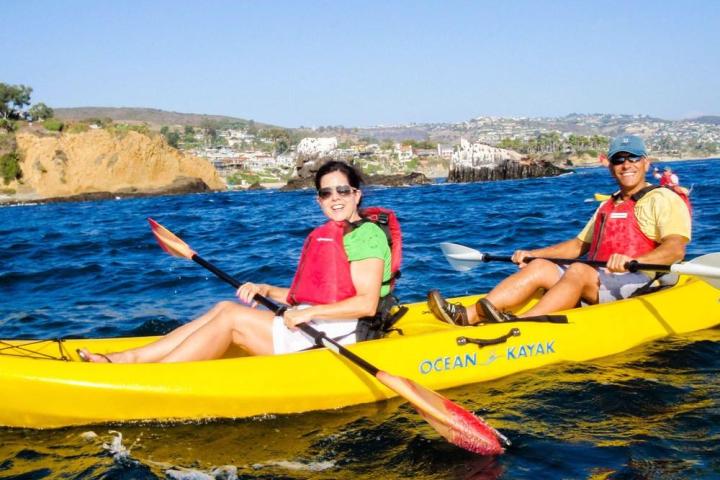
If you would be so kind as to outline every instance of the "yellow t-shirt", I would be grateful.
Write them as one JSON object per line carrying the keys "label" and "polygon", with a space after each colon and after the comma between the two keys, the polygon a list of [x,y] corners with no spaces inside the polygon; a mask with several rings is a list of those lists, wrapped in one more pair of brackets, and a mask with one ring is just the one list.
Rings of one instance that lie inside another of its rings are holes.
{"label": "yellow t-shirt", "polygon": [[[664,238],[670,235],[680,235],[691,240],[691,218],[687,206],[680,196],[666,188],[658,188],[649,192],[638,201],[634,208],[639,227],[647,237],[658,243]],[[583,242],[590,244],[592,240],[597,213],[600,207],[598,207],[593,216],[577,236]]]}

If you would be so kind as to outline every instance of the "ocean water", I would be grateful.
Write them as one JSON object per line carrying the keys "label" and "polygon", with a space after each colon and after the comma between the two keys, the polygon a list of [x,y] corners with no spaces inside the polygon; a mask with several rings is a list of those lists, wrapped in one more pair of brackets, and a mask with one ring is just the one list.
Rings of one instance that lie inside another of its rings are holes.
{"label": "ocean water", "polygon": [[[83,478],[240,478],[335,479],[378,478],[457,479],[586,478],[601,479],[720,478],[720,328],[667,338],[598,361],[545,368],[493,381],[444,391],[449,398],[485,417],[514,441],[506,455],[491,459],[476,456],[446,443],[401,399],[329,411],[228,421],[180,424],[118,424],[42,431],[0,428],[0,479]],[[144,219],[154,217],[190,244],[198,253],[241,280],[289,284],[305,234],[323,219],[312,192],[237,192],[0,208],[0,338],[108,337],[164,333],[233,294],[232,290],[196,264],[172,258],[159,250]],[[437,243],[452,240],[496,255],[545,245],[575,236],[597,204],[589,200],[595,192],[611,193],[614,184],[605,169],[582,169],[573,174],[555,178],[471,184],[443,184],[397,188],[367,188],[364,204],[389,206],[398,213],[404,231],[404,266],[397,293],[404,302],[421,301],[430,287],[452,296],[484,292],[513,270],[512,265],[488,263],[462,275],[448,268]],[[683,161],[671,164],[685,185],[693,185],[694,239],[688,249],[688,258],[720,250],[720,161]]]}

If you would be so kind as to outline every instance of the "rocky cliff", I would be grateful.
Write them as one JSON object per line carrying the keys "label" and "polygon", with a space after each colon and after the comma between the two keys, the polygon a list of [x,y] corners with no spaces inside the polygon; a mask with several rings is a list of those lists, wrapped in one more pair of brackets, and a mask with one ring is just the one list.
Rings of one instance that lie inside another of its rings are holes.
{"label": "rocky cliff", "polygon": [[535,177],[554,176],[570,172],[547,161],[525,158],[517,152],[510,150],[493,147],[479,142],[471,144],[462,138],[460,148],[453,155],[448,178],[448,182],[465,182],[531,178]]}
{"label": "rocky cliff", "polygon": [[10,185],[20,194],[33,194],[40,198],[66,197],[106,192],[116,194],[155,194],[210,190],[224,190],[226,186],[210,163],[203,159],[187,156],[169,146],[159,137],[151,137],[132,131],[120,134],[99,129],[77,134],[41,135],[31,132],[20,132],[16,135],[17,149],[21,157],[22,180]]}
{"label": "rocky cliff", "polygon": [[461,166],[451,169],[448,178],[448,182],[455,182],[459,183],[463,182],[486,181],[533,178],[560,175],[570,171],[558,167],[548,162],[540,161],[534,162],[518,162],[510,160],[504,160],[492,166],[474,167]]}

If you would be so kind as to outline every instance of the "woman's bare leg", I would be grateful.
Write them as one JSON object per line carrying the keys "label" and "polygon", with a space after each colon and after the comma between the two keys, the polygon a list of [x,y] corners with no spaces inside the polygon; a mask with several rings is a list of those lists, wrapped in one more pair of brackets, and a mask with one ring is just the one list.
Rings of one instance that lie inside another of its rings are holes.
{"label": "woman's bare leg", "polygon": [[[208,324],[214,322],[212,331],[217,333],[218,325],[225,325],[228,331],[235,330],[244,332],[235,343],[243,346],[243,341],[247,341],[249,349],[254,353],[266,350],[267,336],[263,334],[255,335],[242,326],[243,318],[247,320],[252,329],[261,332],[266,329],[261,324],[266,321],[269,325],[269,337],[270,353],[272,353],[272,337],[271,324],[273,316],[272,312],[253,309],[241,306],[232,302],[220,302],[206,313],[194,320],[174,330],[156,341],[142,347],[104,355],[94,354],[84,349],[83,353],[91,362],[105,362],[109,360],[115,363],[147,363],[165,361],[168,356],[175,351],[193,335]],[[210,348],[214,352],[220,350],[219,357],[229,347],[229,343],[225,343],[224,347]],[[173,358],[187,354],[188,360],[194,358],[189,349],[186,354],[180,349],[180,353],[176,352]],[[238,317],[239,325],[227,325],[228,320],[232,317]],[[197,346],[199,338],[189,344]],[[208,339],[202,336],[202,342]]]}
{"label": "woman's bare leg", "polygon": [[274,315],[271,311],[259,310],[228,302],[223,308],[219,314],[196,330],[174,349],[159,361],[165,363],[198,360],[207,360],[221,357],[232,344],[238,345],[253,355],[273,354],[272,324]]}

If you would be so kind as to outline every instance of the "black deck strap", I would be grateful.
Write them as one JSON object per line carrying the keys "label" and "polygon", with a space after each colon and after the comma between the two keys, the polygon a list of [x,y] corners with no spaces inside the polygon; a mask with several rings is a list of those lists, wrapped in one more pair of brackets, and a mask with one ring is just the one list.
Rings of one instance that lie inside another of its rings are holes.
{"label": "black deck strap", "polygon": [[628,298],[631,298],[653,292],[658,290],[662,288],[662,286],[654,286],[653,284],[663,276],[669,272],[656,272],[654,276],[650,278],[648,282],[644,284],[633,292]]}
{"label": "black deck strap", "polygon": [[[388,327],[392,327],[398,321],[409,311],[408,307],[404,305],[400,305],[395,313],[392,313],[389,318]],[[400,335],[404,335],[401,329],[395,328],[389,328],[386,332],[393,331],[397,331]]]}
{"label": "black deck strap", "polygon": [[476,324],[474,326],[486,325],[491,324],[522,322],[533,322],[550,323],[565,324],[569,323],[567,316],[563,315],[541,315],[526,317],[520,317],[510,314],[505,314],[507,318],[505,321],[501,322],[491,321],[487,321]]}
{"label": "black deck strap", "polygon": [[512,328],[508,333],[499,337],[492,339],[487,339],[471,338],[463,336],[457,337],[456,341],[458,345],[463,346],[469,344],[474,344],[481,348],[488,346],[504,343],[510,338],[513,337],[520,336],[521,333],[519,328]]}
{"label": "black deck strap", "polygon": [[532,322],[555,323],[558,324],[565,324],[569,323],[567,316],[563,315],[537,315],[539,316],[523,317],[515,317],[507,321],[510,322],[523,322],[527,321]]}

